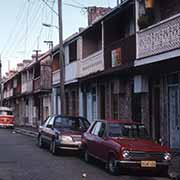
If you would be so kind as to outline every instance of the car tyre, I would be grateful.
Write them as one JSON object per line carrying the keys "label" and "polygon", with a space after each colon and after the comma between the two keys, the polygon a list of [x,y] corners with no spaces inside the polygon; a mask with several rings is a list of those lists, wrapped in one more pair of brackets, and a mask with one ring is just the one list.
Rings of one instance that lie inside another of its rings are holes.
{"label": "car tyre", "polygon": [[57,149],[55,140],[52,140],[50,144],[50,151],[53,155],[57,155]]}
{"label": "car tyre", "polygon": [[107,169],[108,167],[108,172],[112,175],[119,175],[120,171],[118,164],[117,165],[115,156],[111,155],[108,160]]}
{"label": "car tyre", "polygon": [[38,138],[38,142],[37,143],[39,148],[43,148],[43,143],[41,135],[39,135]]}

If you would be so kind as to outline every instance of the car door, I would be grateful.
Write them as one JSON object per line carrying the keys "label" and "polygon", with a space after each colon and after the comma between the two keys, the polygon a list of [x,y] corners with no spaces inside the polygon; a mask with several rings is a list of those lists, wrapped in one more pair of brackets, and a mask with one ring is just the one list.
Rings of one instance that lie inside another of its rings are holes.
{"label": "car door", "polygon": [[48,124],[52,117],[53,116],[50,116],[45,120],[44,124],[39,127],[39,131],[43,140],[43,141],[47,142],[46,133],[46,129]]}
{"label": "car door", "polygon": [[49,144],[51,142],[52,138],[52,137],[54,134],[53,125],[54,127],[54,121],[55,117],[52,117],[48,122],[46,126],[45,128],[44,126],[44,133],[43,134],[45,139]]}
{"label": "car door", "polygon": [[98,135],[99,132],[101,127],[102,122],[98,121],[96,122],[95,123],[92,129],[88,135],[87,136],[87,141],[88,149],[89,153],[95,156],[97,156],[98,152],[97,154],[99,146],[97,146],[98,143],[96,142],[100,141],[100,139]]}
{"label": "car door", "polygon": [[97,147],[94,150],[94,155],[98,158],[104,161],[106,156],[106,153],[108,149],[107,150],[106,134],[106,124],[105,122],[101,122],[100,128],[96,129],[95,137],[94,140],[93,145],[94,143],[94,147]]}

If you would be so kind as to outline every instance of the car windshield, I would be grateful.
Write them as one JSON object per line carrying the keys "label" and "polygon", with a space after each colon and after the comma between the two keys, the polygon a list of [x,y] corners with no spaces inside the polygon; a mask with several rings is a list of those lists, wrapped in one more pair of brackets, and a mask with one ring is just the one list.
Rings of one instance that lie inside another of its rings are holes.
{"label": "car windshield", "polygon": [[4,111],[0,110],[0,115],[12,115],[12,111],[8,111],[2,110]]}
{"label": "car windshield", "polygon": [[55,128],[62,129],[66,129],[78,131],[85,131],[89,126],[90,125],[86,122],[85,122],[86,120],[85,119],[77,118],[61,117],[57,117],[55,121],[55,125],[54,123]]}
{"label": "car windshield", "polygon": [[150,138],[144,125],[127,124],[114,123],[110,123],[109,126],[109,133],[108,133],[110,137],[121,137],[134,138],[138,138],[149,139]]}

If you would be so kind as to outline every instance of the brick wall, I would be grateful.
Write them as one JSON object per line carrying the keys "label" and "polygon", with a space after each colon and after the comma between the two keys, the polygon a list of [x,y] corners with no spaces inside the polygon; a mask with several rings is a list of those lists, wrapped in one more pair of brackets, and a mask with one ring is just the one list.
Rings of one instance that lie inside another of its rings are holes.
{"label": "brick wall", "polygon": [[178,0],[160,0],[160,9],[161,19],[165,19],[174,15],[180,12],[180,1]]}
{"label": "brick wall", "polygon": [[98,7],[94,6],[92,7],[88,7],[88,25],[90,25],[98,19],[106,14],[112,10],[111,8]]}

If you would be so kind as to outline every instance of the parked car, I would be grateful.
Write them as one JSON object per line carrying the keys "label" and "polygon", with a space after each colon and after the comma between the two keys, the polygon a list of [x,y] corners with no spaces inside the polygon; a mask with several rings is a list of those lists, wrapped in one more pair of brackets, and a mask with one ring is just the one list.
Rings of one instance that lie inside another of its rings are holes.
{"label": "parked car", "polygon": [[75,150],[79,150],[81,146],[81,138],[83,133],[89,128],[90,124],[87,119],[86,119],[82,117],[74,117],[57,115],[53,115],[53,116],[48,117],[44,124],[39,127],[38,140],[38,144],[40,148],[45,144],[49,145],[51,154],[56,154],[58,149]]}
{"label": "parked car", "polygon": [[164,170],[161,172],[168,172],[168,167],[171,160],[171,152],[168,147],[162,146],[156,143],[150,138],[144,125],[139,123],[136,123],[131,121],[109,120],[98,120],[91,124],[88,130],[84,134],[82,138],[82,146],[84,153],[84,158],[87,163],[90,157],[96,158],[106,163],[106,167],[111,174],[117,174],[121,172],[121,168],[125,167],[128,168],[151,169],[154,170]]}
{"label": "parked car", "polygon": [[14,128],[14,117],[12,109],[8,107],[0,107],[0,127],[7,128]]}

